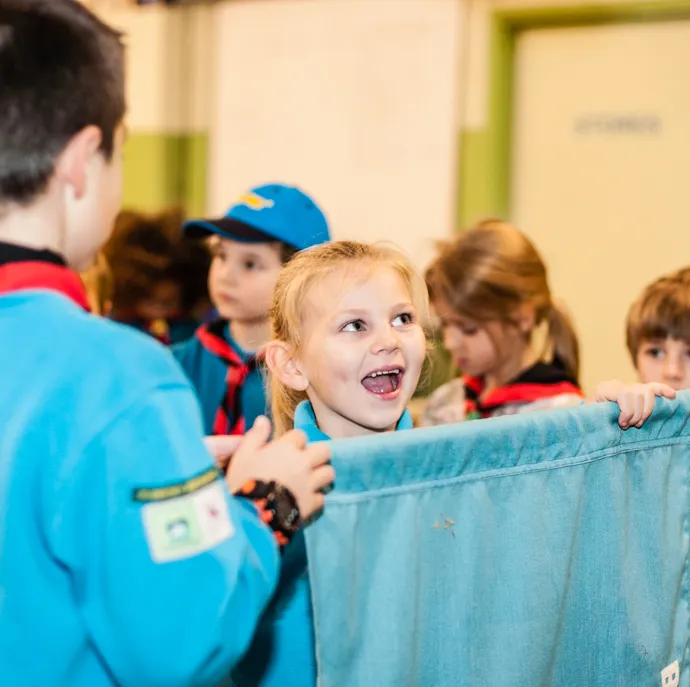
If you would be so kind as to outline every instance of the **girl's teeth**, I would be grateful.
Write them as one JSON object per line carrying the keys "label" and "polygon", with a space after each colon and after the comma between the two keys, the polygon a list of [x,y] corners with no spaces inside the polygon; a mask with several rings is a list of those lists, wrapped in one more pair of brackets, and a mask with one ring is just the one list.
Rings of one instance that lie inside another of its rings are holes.
{"label": "girl's teeth", "polygon": [[374,377],[384,375],[400,374],[400,370],[396,369],[397,370],[382,371],[378,371],[371,374],[370,377]]}

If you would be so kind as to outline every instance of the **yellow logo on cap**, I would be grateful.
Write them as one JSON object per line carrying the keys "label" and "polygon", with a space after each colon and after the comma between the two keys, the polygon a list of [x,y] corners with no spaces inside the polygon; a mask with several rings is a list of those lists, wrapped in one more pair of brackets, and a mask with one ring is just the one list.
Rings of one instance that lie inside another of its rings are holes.
{"label": "yellow logo on cap", "polygon": [[244,204],[254,210],[260,210],[274,206],[274,201],[262,197],[255,193],[248,193],[241,196],[238,203]]}

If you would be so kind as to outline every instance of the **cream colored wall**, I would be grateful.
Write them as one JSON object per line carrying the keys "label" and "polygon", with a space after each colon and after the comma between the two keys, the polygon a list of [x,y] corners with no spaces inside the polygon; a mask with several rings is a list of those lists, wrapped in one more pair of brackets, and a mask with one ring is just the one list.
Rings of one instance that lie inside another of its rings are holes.
{"label": "cream colored wall", "polygon": [[216,99],[211,120],[209,210],[221,213],[246,186],[272,180],[292,181],[310,191],[326,210],[337,237],[392,240],[401,245],[421,267],[433,253],[435,239],[449,235],[454,227],[455,176],[457,156],[457,98],[460,75],[459,55],[462,30],[461,3],[453,0],[261,0],[253,2],[231,2],[214,6]]}
{"label": "cream colored wall", "polygon": [[157,5],[132,7],[118,0],[92,0],[92,7],[103,20],[124,33],[127,50],[126,57],[128,113],[127,119],[128,128],[137,133],[167,134],[205,132],[208,127],[210,110],[209,93],[211,89],[213,46],[210,41],[213,16],[213,6],[178,7],[173,9]]}
{"label": "cream colored wall", "polygon": [[129,113],[127,126],[136,134],[172,134],[208,131],[207,211],[220,214],[248,185],[269,180],[292,181],[312,193],[326,211],[337,237],[396,241],[422,268],[433,254],[436,239],[449,236],[455,228],[454,212],[458,146],[460,70],[463,0],[238,0],[200,7],[128,7],[119,0],[92,0],[91,5],[105,20],[126,33]]}
{"label": "cream colored wall", "polygon": [[[690,206],[687,201],[690,184],[690,92],[677,86],[690,81],[690,21],[527,31],[517,42],[514,135],[511,208],[514,220],[535,240],[550,266],[552,289],[569,304],[579,330],[583,351],[585,387],[592,391],[599,380],[615,377],[633,381],[635,374],[624,345],[624,322],[629,306],[645,285],[664,273],[690,264]],[[624,132],[601,130],[593,118],[637,117],[639,129]]]}
{"label": "cream colored wall", "polygon": [[[489,72],[491,15],[495,12],[499,11],[534,8],[548,8],[581,7],[584,3],[580,0],[459,0],[465,4],[467,15],[467,57],[468,67],[465,71],[465,76],[462,88],[464,94],[461,118],[463,128],[469,130],[481,129],[487,124],[489,90],[491,85]],[[588,0],[586,4],[590,6],[601,6],[617,4],[630,5],[632,0]]]}
{"label": "cream colored wall", "polygon": [[[210,131],[206,211],[219,214],[248,184],[271,179],[294,181],[313,193],[326,209],[337,237],[395,240],[423,267],[432,255],[434,241],[454,231],[459,130],[481,130],[487,125],[491,15],[496,10],[536,7],[581,6],[580,0],[238,0],[192,8],[124,8],[119,0],[91,0],[99,13],[128,34],[129,126],[134,133],[169,134]],[[587,380],[607,370],[631,376],[625,363],[591,367],[588,363]],[[628,0],[589,0],[588,5],[629,4]],[[571,288],[557,277],[558,261],[551,265],[560,292]],[[552,178],[543,179],[543,197],[549,198]],[[614,357],[624,362],[625,356],[617,348]],[[581,326],[588,330],[595,325],[585,319]]]}
{"label": "cream colored wall", "polygon": [[125,207],[154,212],[171,205],[181,205],[191,214],[204,213],[205,206],[208,141],[207,136],[210,108],[213,55],[213,45],[210,39],[213,9],[210,5],[170,7],[158,6],[132,6],[130,0],[90,0],[89,6],[107,22],[122,32],[127,46],[126,59],[128,112],[126,117],[129,134],[125,150],[124,201]]}

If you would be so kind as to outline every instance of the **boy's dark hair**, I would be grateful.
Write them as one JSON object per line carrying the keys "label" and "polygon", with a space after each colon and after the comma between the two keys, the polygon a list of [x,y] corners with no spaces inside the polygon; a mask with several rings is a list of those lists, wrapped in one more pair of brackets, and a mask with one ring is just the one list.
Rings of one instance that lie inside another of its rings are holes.
{"label": "boy's dark hair", "polygon": [[[181,309],[183,314],[188,316],[193,315],[200,305],[210,306],[208,290],[208,276],[211,260],[211,256],[205,244],[181,236],[170,271],[173,279],[181,288]],[[179,234],[179,224],[177,228]]]}
{"label": "boy's dark hair", "polygon": [[86,126],[95,125],[102,131],[101,149],[107,160],[112,155],[115,131],[125,112],[124,75],[124,48],[119,34],[99,20],[76,0],[0,0],[0,204],[9,202],[27,204],[43,191],[53,173],[56,158],[72,137]]}
{"label": "boy's dark hair", "polygon": [[645,341],[666,339],[668,337],[690,342],[690,268],[685,268],[662,277],[647,286],[630,308],[626,323],[626,343],[634,365],[636,365],[639,348]]}
{"label": "boy's dark hair", "polygon": [[279,242],[279,253],[280,259],[282,264],[286,264],[295,254],[299,252],[298,249],[283,242]]}

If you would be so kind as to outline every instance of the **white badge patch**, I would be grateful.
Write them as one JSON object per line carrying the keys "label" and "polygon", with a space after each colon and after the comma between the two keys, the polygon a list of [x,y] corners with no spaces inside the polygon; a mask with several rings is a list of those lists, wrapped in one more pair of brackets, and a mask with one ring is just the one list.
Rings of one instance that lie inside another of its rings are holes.
{"label": "white badge patch", "polygon": [[147,503],[142,509],[142,517],[152,559],[158,564],[190,557],[211,549],[234,535],[234,528],[230,518],[227,503],[221,482],[217,480],[210,485],[186,495],[162,501]]}

